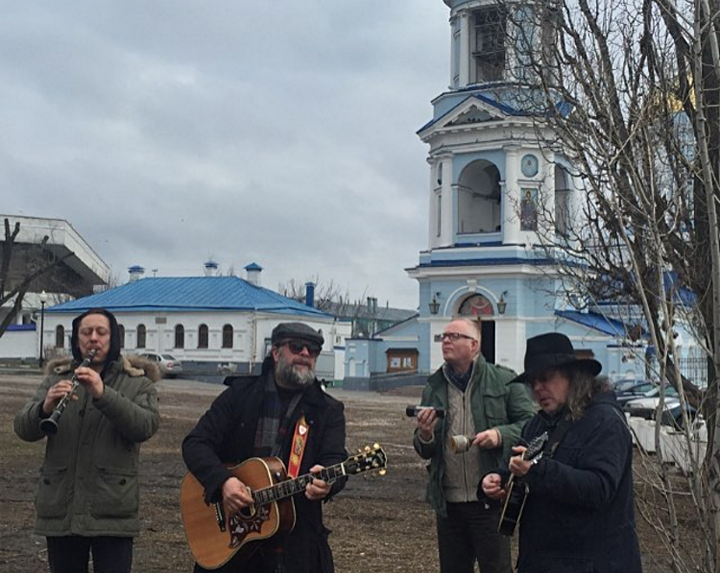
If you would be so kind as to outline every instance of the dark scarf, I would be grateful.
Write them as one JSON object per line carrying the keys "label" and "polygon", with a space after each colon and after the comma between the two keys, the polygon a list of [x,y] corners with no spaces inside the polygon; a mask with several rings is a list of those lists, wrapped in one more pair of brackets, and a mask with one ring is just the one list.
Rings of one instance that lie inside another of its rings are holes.
{"label": "dark scarf", "polygon": [[254,452],[256,456],[261,457],[274,456],[281,457],[287,433],[294,430],[290,427],[293,413],[302,395],[302,391],[294,392],[286,391],[277,387],[272,372],[269,372],[264,390],[264,396],[262,410],[257,427],[254,446]]}
{"label": "dark scarf", "polygon": [[455,373],[453,369],[448,365],[446,365],[445,372],[446,376],[451,384],[457,387],[460,391],[464,393],[469,383],[474,367],[474,362],[465,373],[459,375]]}

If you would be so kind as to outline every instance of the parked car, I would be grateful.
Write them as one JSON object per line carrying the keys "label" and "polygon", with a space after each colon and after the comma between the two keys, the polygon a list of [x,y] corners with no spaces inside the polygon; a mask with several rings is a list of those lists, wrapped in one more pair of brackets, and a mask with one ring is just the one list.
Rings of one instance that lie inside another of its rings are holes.
{"label": "parked car", "polygon": [[[645,397],[627,401],[624,407],[625,412],[634,417],[638,417],[646,419],[656,419],[656,415],[660,404],[659,387],[647,392]],[[675,427],[680,429],[684,427],[684,422],[682,414],[682,407],[680,403],[678,392],[672,385],[665,388],[665,397],[661,419],[661,424]],[[694,421],[698,415],[696,409],[688,404],[684,405],[689,420]]]}
{"label": "parked car", "polygon": [[[653,419],[660,402],[660,388],[656,387],[646,392],[643,397],[629,400],[623,405],[623,410],[632,416],[647,419]],[[679,404],[678,393],[676,389],[670,385],[665,388],[665,398],[664,407],[668,408]]]}
{"label": "parked car", "polygon": [[657,388],[657,384],[651,381],[637,381],[636,383],[625,389],[616,389],[615,391],[618,402],[622,406],[627,402],[634,399],[645,397],[646,393],[649,391]]}
{"label": "parked car", "polygon": [[625,391],[636,385],[637,385],[645,381],[633,378],[629,379],[620,379],[610,382],[612,389],[616,392],[620,392]]}
{"label": "parked car", "polygon": [[181,361],[169,354],[162,354],[150,352],[140,354],[140,356],[158,365],[162,373],[163,377],[173,378],[182,373],[183,367]]}

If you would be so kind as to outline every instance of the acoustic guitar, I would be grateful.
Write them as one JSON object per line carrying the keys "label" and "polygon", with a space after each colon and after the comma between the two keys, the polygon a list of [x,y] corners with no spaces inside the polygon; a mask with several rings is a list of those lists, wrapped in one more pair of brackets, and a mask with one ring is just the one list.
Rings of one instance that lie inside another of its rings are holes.
{"label": "acoustic guitar", "polygon": [[[512,473],[506,486],[506,496],[498,526],[498,532],[507,536],[512,536],[521,518],[528,492],[528,485],[521,479],[516,479]],[[523,459],[529,461],[534,460],[538,461],[542,458],[544,446],[548,440],[548,434],[545,432],[532,440],[523,454]]]}
{"label": "acoustic guitar", "polygon": [[239,465],[229,468],[233,475],[250,488],[254,504],[227,519],[221,503],[207,504],[204,500],[204,488],[191,473],[187,473],[181,482],[180,493],[180,503],[183,525],[190,549],[197,563],[206,569],[218,569],[237,554],[239,560],[246,560],[265,542],[277,534],[291,532],[295,524],[295,511],[292,496],[302,493],[314,477],[330,483],[341,477],[378,469],[383,473],[387,465],[387,456],[381,447],[376,444],[339,464],[325,468],[319,472],[306,474],[293,479],[287,479],[287,472],[282,461],[275,457],[249,459]]}

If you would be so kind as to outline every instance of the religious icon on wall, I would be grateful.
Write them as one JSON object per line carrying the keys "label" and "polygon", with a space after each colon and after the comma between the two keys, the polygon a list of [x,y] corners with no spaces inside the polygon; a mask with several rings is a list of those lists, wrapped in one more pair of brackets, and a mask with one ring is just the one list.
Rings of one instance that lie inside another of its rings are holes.
{"label": "religious icon on wall", "polygon": [[537,231],[537,189],[523,188],[522,191],[522,197],[520,209],[520,229],[523,231]]}
{"label": "religious icon on wall", "polygon": [[484,295],[476,294],[465,299],[462,303],[459,309],[459,315],[471,317],[476,316],[485,316],[494,314],[493,307],[489,300]]}

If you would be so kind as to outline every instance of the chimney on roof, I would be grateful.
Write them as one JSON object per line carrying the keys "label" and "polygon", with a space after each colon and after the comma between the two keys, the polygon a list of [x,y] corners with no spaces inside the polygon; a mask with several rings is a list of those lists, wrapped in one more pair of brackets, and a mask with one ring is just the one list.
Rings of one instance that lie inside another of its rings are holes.
{"label": "chimney on roof", "polygon": [[210,260],[204,263],[204,270],[205,276],[216,276],[218,272],[218,264],[214,261]]}
{"label": "chimney on roof", "polygon": [[315,283],[311,282],[307,282],[305,285],[306,293],[305,298],[305,302],[306,306],[313,308],[314,307]]}
{"label": "chimney on roof", "polygon": [[260,281],[260,274],[263,269],[260,265],[254,262],[244,267],[247,277],[247,281],[251,284],[255,286],[261,286]]}
{"label": "chimney on roof", "polygon": [[138,265],[135,265],[128,268],[129,278],[129,282],[134,282],[141,278],[146,270],[143,267]]}

